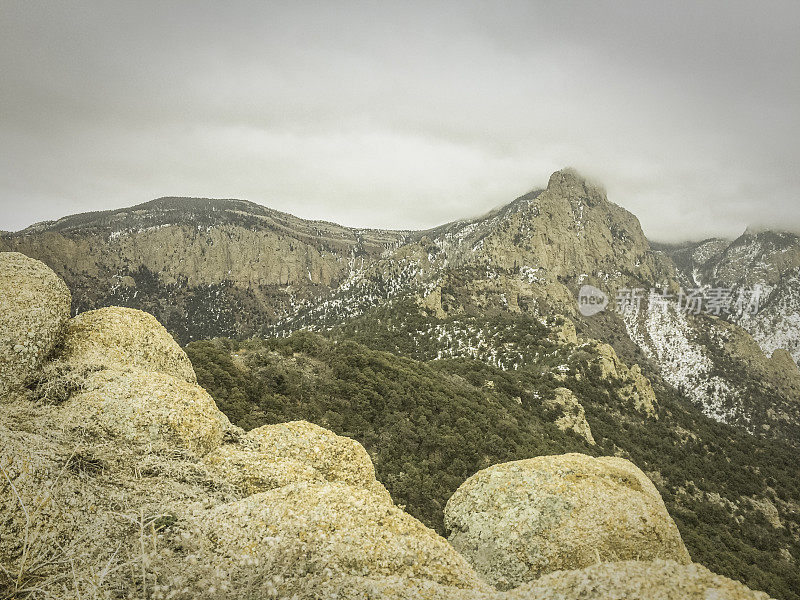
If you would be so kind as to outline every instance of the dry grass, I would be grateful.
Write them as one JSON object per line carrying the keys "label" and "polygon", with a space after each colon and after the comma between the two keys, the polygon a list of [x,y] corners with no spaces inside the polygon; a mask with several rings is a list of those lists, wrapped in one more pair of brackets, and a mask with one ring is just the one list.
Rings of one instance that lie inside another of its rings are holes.
{"label": "dry grass", "polygon": [[100,369],[96,366],[76,364],[74,360],[71,364],[58,359],[46,364],[37,375],[29,384],[33,394],[33,399],[49,404],[61,404],[65,402],[74,394],[83,391],[88,376]]}
{"label": "dry grass", "polygon": [[80,540],[73,537],[69,546],[65,547],[52,537],[53,529],[46,519],[42,518],[43,513],[57,496],[60,484],[72,459],[70,456],[54,482],[44,487],[34,498],[30,506],[26,504],[4,465],[0,464],[0,471],[3,477],[3,490],[10,489],[19,509],[24,517],[24,523],[21,534],[21,549],[18,557],[14,560],[10,560],[6,557],[0,557],[0,569],[2,576],[0,583],[0,592],[2,598],[16,598],[47,597],[45,590],[69,576],[65,571],[70,566],[74,572],[73,549]]}

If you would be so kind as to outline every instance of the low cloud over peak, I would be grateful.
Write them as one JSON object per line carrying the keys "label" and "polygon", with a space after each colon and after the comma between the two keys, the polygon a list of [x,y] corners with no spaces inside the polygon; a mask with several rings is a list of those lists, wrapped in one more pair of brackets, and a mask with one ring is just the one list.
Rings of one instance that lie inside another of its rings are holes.
{"label": "low cloud over peak", "polygon": [[609,199],[638,215],[648,236],[664,240],[739,235],[747,225],[800,225],[798,79],[800,9],[793,3],[709,3],[680,8],[661,3],[411,3],[400,5],[282,3],[68,3],[11,2],[4,5],[0,28],[0,50],[3,159],[0,163],[0,229],[15,229],[69,213],[129,205],[165,195],[244,198],[302,216],[360,226],[422,228],[487,210],[546,183],[551,172],[569,164],[607,189]]}

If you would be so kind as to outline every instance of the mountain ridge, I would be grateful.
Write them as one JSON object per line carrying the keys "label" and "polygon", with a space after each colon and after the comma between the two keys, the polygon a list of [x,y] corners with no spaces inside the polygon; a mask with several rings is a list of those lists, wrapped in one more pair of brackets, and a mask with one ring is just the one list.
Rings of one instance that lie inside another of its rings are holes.
{"label": "mountain ridge", "polygon": [[[393,302],[410,302],[419,311],[439,319],[495,318],[504,315],[526,315],[536,318],[561,314],[594,337],[615,347],[620,356],[658,374],[715,418],[735,423],[755,433],[793,437],[800,420],[795,407],[795,374],[788,362],[767,360],[784,339],[791,339],[795,317],[800,324],[800,310],[768,316],[783,296],[766,305],[764,317],[737,315],[725,326],[701,315],[690,318],[674,309],[666,320],[646,298],[636,314],[622,318],[612,309],[590,321],[578,312],[577,293],[588,284],[604,291],[615,308],[615,291],[629,288],[676,290],[708,284],[712,275],[743,272],[750,283],[771,284],[800,253],[800,240],[770,233],[729,242],[715,238],[672,247],[649,243],[636,216],[610,201],[602,187],[588,182],[572,169],[553,172],[545,189],[532,191],[479,217],[462,219],[421,231],[359,230],[321,221],[309,221],[245,201],[165,197],[126,209],[78,215],[36,230],[1,236],[0,244],[43,261],[67,282],[73,294],[73,314],[113,304],[152,312],[182,344],[208,338],[282,337],[302,328],[326,332]],[[791,301],[800,297],[800,278],[774,287]],[[751,266],[755,256],[775,257],[761,272]],[[761,254],[752,254],[752,239],[760,240]],[[783,259],[775,240],[792,250]],[[776,408],[775,416],[764,421],[768,406]],[[767,355],[747,340],[753,334]],[[797,362],[797,350],[790,345],[787,349]],[[766,384],[788,378],[789,385]],[[441,355],[452,355],[452,349],[442,347]]]}
{"label": "mountain ridge", "polygon": [[[187,296],[198,290],[208,294],[210,287],[232,285],[223,292],[235,305],[246,301],[266,317],[255,322],[231,327],[209,325],[203,337],[253,335],[265,322],[274,321],[280,313],[291,314],[294,301],[314,301],[347,280],[349,276],[403,246],[423,242],[427,238],[450,244],[450,263],[463,238],[470,242],[462,258],[471,263],[470,249],[489,235],[492,225],[502,224],[547,191],[534,190],[479,217],[452,221],[433,228],[416,231],[348,228],[334,223],[302,219],[248,201],[165,197],[126,208],[69,216],[0,237],[4,246],[44,261],[78,291],[74,296],[76,312],[116,302],[155,313],[184,344],[188,327],[177,329],[157,300],[163,295],[175,295],[175,286],[189,288]],[[173,248],[173,256],[166,259],[150,254],[148,247]],[[135,288],[155,285],[161,289],[150,293]],[[573,171],[563,171],[573,184],[579,181]],[[608,203],[634,220],[630,213]],[[641,229],[633,235],[641,237]]]}
{"label": "mountain ridge", "polygon": [[1,232],[13,234],[27,234],[68,229],[70,224],[77,221],[76,226],[85,226],[88,222],[100,220],[149,210],[162,211],[188,211],[200,209],[203,202],[213,210],[225,211],[240,208],[244,212],[262,216],[269,216],[291,221],[364,232],[376,232],[380,231],[406,233],[404,230],[391,230],[376,228],[359,228],[346,226],[330,221],[318,219],[306,219],[248,200],[232,198],[211,198],[187,196],[163,196],[131,206],[101,211],[89,211],[65,216],[55,220],[42,221],[15,232]]}

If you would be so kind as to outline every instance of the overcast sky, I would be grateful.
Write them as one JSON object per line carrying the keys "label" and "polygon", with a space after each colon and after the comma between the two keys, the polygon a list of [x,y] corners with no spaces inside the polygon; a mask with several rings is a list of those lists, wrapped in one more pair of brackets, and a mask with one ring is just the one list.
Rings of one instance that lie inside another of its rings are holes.
{"label": "overcast sky", "polygon": [[739,234],[749,223],[800,229],[800,2],[449,2],[110,2],[0,2],[0,229],[17,230],[32,223],[77,212],[126,206],[168,195],[243,198],[304,217],[319,218],[354,226],[421,228],[480,213],[546,184],[550,172],[570,165],[605,185],[610,199],[637,214],[648,236],[659,241]]}

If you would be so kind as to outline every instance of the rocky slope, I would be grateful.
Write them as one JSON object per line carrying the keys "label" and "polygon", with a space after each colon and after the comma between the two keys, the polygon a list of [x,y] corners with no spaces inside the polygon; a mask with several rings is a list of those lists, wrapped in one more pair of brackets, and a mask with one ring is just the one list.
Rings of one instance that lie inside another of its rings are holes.
{"label": "rocky slope", "polygon": [[666,306],[645,300],[639,310],[627,314],[624,319],[628,334],[659,367],[665,379],[704,407],[707,414],[724,421],[736,423],[753,432],[775,435],[795,443],[800,442],[800,373],[797,368],[800,337],[800,237],[791,233],[748,230],[733,242],[717,239],[677,245],[656,245],[658,252],[670,258],[676,266],[677,277],[685,293],[696,292],[702,303],[693,310],[679,309],[679,303],[687,304],[687,298],[679,299],[677,292]]}
{"label": "rocky slope", "polygon": [[[796,362],[800,361],[800,236],[790,232],[747,230],[743,235],[732,241],[715,239],[702,242],[672,246],[659,246],[660,250],[672,258],[686,287],[704,286],[730,290],[734,301],[730,318],[751,333],[768,356],[780,349],[788,351]],[[758,289],[759,301],[750,310],[735,305],[735,299]]]}
{"label": "rocky slope", "polygon": [[751,433],[776,437],[796,445],[800,442],[800,371],[788,352],[778,349],[768,358],[755,341],[742,327],[712,315],[690,314],[680,308],[676,302],[660,303],[645,300],[639,309],[625,314],[622,318],[628,336],[656,367],[661,378],[700,407],[706,415],[722,422],[738,425]]}
{"label": "rocky slope", "polygon": [[[617,598],[635,588],[649,597],[757,599],[767,596],[695,566],[662,561],[602,562],[587,569],[568,552],[551,564],[568,570],[551,573],[552,582],[541,586],[535,575],[518,577],[509,593],[498,591],[452,545],[399,508],[375,479],[370,459],[359,445],[306,423],[268,425],[246,433],[231,424],[188,371],[179,350],[148,317],[114,308],[84,319],[79,327],[65,326],[60,300],[33,295],[47,267],[21,268],[18,255],[0,254],[0,273],[15,280],[12,318],[35,312],[57,342],[42,370],[18,359],[28,332],[8,327],[1,332],[12,342],[1,347],[4,363],[13,365],[18,378],[0,399],[0,593],[10,598],[221,598],[266,597],[321,598],[550,598]],[[548,490],[546,503],[573,504],[577,509],[609,511],[607,518],[588,524],[601,539],[616,540],[614,510],[629,517],[637,535],[625,541],[626,553],[662,546],[656,555],[672,558],[683,546],[650,481],[626,461],[592,462],[592,485],[617,498],[612,507],[583,505],[592,500],[557,487]],[[52,375],[71,384],[54,403],[35,402],[23,383],[47,384]],[[638,486],[667,537],[633,523],[643,504],[629,491]],[[489,510],[505,521],[527,505],[528,498],[511,501]],[[104,362],[98,348],[137,357],[135,367]],[[561,462],[585,460],[572,457],[539,457],[536,467],[558,471]],[[157,340],[153,348],[141,343],[152,336]],[[543,528],[559,528],[557,518]],[[72,348],[66,359],[60,348]],[[676,556],[686,563],[685,551]]]}

